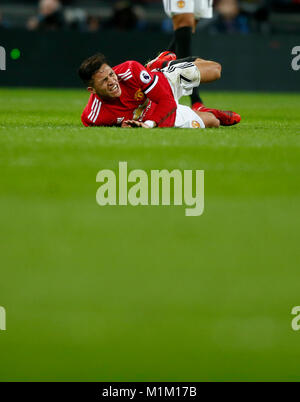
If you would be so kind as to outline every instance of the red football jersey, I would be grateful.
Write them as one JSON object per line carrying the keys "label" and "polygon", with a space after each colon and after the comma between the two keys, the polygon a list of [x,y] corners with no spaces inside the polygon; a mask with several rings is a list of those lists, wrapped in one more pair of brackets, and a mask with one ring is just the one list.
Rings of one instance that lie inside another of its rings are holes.
{"label": "red football jersey", "polygon": [[135,61],[128,61],[113,68],[118,77],[120,86],[122,93],[120,97],[112,100],[104,100],[96,94],[91,94],[89,101],[83,112],[81,119],[85,126],[120,126],[123,120],[137,120],[141,121],[152,120],[156,122],[159,127],[173,127],[175,122],[177,105],[174,98],[172,90],[168,81],[162,72],[149,72],[139,63]]}

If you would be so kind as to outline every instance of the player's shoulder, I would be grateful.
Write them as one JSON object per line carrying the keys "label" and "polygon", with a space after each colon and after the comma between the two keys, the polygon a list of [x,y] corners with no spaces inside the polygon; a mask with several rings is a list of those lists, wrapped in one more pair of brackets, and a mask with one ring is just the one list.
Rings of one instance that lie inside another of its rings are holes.
{"label": "player's shoulder", "polygon": [[114,67],[114,71],[118,76],[121,81],[128,81],[133,79],[139,83],[144,84],[149,84],[152,80],[152,74],[148,72],[144,66],[138,62],[133,60],[130,60],[123,63]]}
{"label": "player's shoulder", "polygon": [[135,71],[133,63],[131,61],[127,61],[114,67],[113,69],[118,76],[119,80],[123,81],[127,81],[133,78]]}
{"label": "player's shoulder", "polygon": [[127,70],[131,70],[134,71],[137,69],[145,69],[145,67],[141,64],[138,62],[133,60],[129,60],[116,66],[113,68],[116,73],[117,74],[127,72]]}

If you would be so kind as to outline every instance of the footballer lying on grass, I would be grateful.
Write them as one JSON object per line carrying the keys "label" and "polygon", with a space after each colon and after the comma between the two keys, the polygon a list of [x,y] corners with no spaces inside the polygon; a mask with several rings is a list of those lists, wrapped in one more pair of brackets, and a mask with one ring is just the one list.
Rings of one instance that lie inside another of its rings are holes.
{"label": "footballer lying on grass", "polygon": [[128,61],[112,68],[108,65],[104,55],[97,54],[85,60],[79,68],[79,75],[83,82],[88,86],[88,90],[91,94],[89,101],[82,114],[82,121],[85,126],[112,126],[153,128],[158,127],[202,128],[236,125],[241,119],[239,115],[233,112],[219,110],[207,108],[200,104],[193,108],[181,105],[178,102],[181,97],[192,93],[193,88],[200,84],[215,81],[221,77],[221,65],[212,61],[208,61],[195,57],[182,60],[174,60],[176,56],[168,52],[164,52],[145,67],[135,61]]}

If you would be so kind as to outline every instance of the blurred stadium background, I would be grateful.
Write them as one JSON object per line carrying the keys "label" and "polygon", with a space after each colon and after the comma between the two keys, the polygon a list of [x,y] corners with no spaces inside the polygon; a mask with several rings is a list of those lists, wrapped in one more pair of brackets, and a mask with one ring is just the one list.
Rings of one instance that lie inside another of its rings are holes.
{"label": "blurred stadium background", "polygon": [[[14,48],[22,48],[22,56],[18,61],[10,60],[6,74],[0,76],[0,85],[73,87],[81,86],[76,74],[76,69],[82,59],[88,55],[100,50],[107,55],[113,65],[125,60],[132,59],[144,62],[168,46],[172,33],[172,22],[165,16],[161,0],[84,0],[65,0],[61,2],[54,0],[48,0],[39,5],[37,1],[2,0],[0,6],[0,25],[1,39],[9,51]],[[295,80],[296,74],[290,67],[291,49],[298,44],[300,29],[300,0],[216,0],[213,20],[200,20],[194,44],[194,54],[200,55],[204,58],[216,59],[221,62],[225,73],[221,82],[217,84],[218,89],[237,90],[284,90],[295,91],[299,90],[299,79]],[[15,73],[22,68],[22,76]],[[213,84],[209,89],[217,88]]]}

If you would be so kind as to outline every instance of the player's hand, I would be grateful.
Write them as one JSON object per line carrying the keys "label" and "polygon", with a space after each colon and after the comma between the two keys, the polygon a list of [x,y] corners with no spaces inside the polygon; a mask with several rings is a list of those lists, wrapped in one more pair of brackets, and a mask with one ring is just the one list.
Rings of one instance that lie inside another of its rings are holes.
{"label": "player's hand", "polygon": [[150,128],[149,126],[142,122],[137,121],[133,120],[125,120],[127,121],[123,121],[121,127],[124,128],[134,128],[139,127],[146,128]]}

